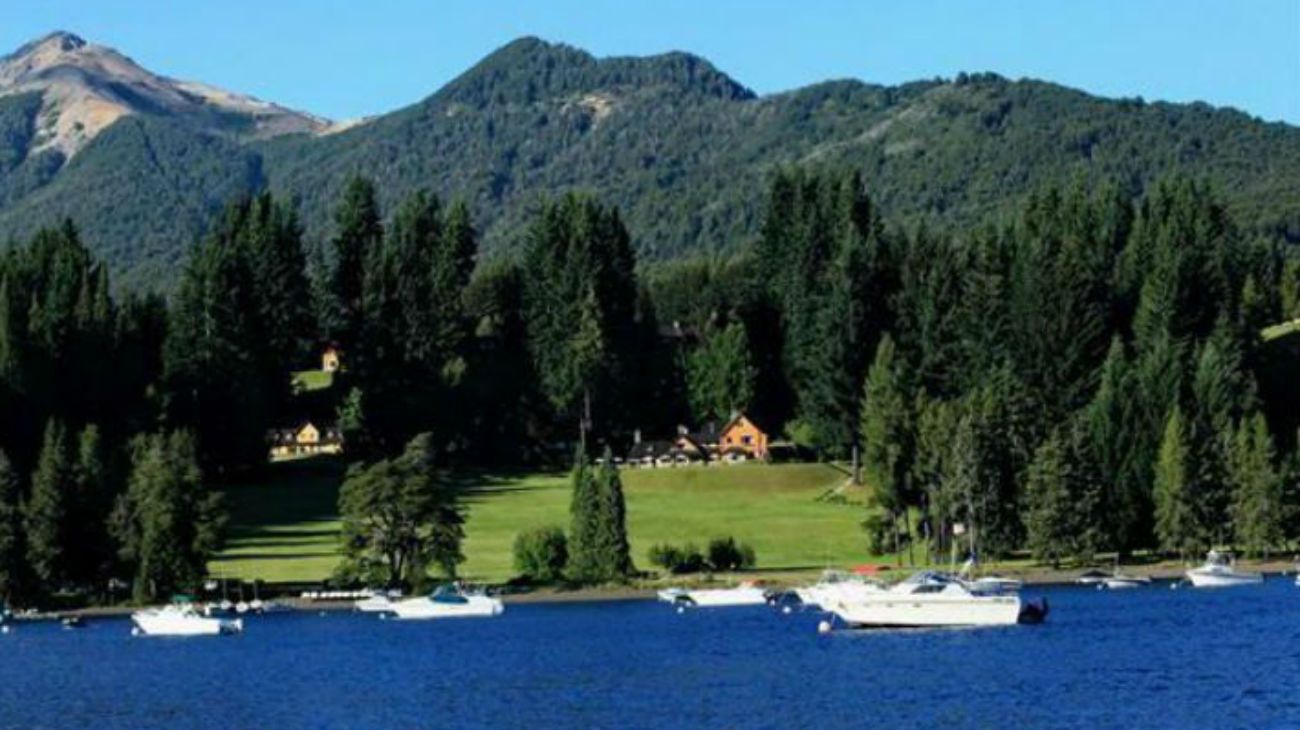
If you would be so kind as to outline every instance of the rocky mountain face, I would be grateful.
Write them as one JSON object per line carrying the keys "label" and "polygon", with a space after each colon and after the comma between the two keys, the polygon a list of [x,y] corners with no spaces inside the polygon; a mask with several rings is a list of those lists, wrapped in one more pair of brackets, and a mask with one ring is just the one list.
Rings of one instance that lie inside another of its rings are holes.
{"label": "rocky mountain face", "polygon": [[648,57],[596,58],[576,48],[529,38],[509,43],[419,103],[346,128],[259,101],[151,74],[114,51],[59,33],[27,46],[0,62],[0,242],[71,216],[88,242],[130,281],[165,286],[215,211],[234,195],[267,188],[296,200],[311,243],[321,246],[330,234],[330,212],[346,177],[357,172],[374,178],[386,207],[418,188],[469,201],[490,254],[516,246],[540,197],[580,189],[621,208],[642,258],[651,260],[739,250],[757,235],[768,178],[777,165],[844,166],[861,171],[874,201],[897,224],[925,223],[958,231],[993,219],[1042,186],[1110,181],[1137,193],[1164,174],[1187,173],[1216,183],[1241,225],[1300,241],[1300,127],[1259,121],[1235,110],[1188,104],[1103,99],[1050,83],[978,74],[888,87],[844,79],[761,97],[699,57],[680,52]]}
{"label": "rocky mountain face", "polygon": [[35,130],[28,153],[56,150],[69,159],[104,130],[125,116],[143,114],[181,119],[200,132],[226,135],[239,139],[260,139],[288,133],[320,133],[331,128],[327,120],[196,82],[181,81],[154,74],[113,49],[90,43],[67,32],[56,32],[28,44],[0,60],[0,98],[36,94],[42,98],[33,121]]}

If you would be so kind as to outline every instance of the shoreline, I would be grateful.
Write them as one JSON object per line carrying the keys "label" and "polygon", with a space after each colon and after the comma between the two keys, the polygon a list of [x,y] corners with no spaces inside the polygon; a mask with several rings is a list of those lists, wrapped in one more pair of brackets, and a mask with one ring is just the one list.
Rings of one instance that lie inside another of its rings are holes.
{"label": "shoreline", "polygon": [[[648,600],[655,599],[658,591],[668,587],[717,587],[734,585],[742,581],[754,581],[776,590],[784,590],[816,581],[822,568],[797,570],[760,570],[746,573],[682,576],[677,580],[657,580],[653,582],[569,589],[546,586],[523,592],[497,594],[506,605],[547,605]],[[1093,568],[1055,569],[1043,566],[1006,567],[989,566],[982,574],[1020,579],[1028,587],[1075,585],[1080,574]],[[114,606],[89,606],[80,608],[13,616],[15,622],[56,621],[65,618],[98,618],[125,617],[143,607],[118,605]],[[331,613],[352,611],[354,602],[350,600],[312,600],[292,595],[275,599],[303,612],[313,611]],[[1145,566],[1127,566],[1126,573],[1158,580],[1174,580],[1182,577],[1189,566],[1175,563],[1159,563]],[[1242,565],[1251,570],[1260,572],[1267,578],[1276,578],[1296,574],[1297,566],[1291,561],[1273,560]],[[894,576],[903,576],[928,566],[889,566],[880,572],[887,580]]]}

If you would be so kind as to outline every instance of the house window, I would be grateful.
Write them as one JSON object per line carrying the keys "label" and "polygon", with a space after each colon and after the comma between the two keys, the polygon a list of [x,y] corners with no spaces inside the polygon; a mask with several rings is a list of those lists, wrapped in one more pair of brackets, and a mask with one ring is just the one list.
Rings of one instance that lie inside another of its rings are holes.
{"label": "house window", "polygon": [[744,445],[751,445],[752,440],[752,436],[748,435],[742,436],[742,441]]}

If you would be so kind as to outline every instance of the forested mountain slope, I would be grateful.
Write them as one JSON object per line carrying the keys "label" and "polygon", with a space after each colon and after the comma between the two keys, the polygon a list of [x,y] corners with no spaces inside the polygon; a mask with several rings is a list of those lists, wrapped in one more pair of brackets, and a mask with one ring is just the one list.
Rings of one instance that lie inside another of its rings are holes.
{"label": "forested mountain slope", "polygon": [[1209,106],[1104,99],[1041,81],[1013,81],[985,74],[885,87],[854,81],[832,81],[761,98],[698,57],[679,53],[643,58],[597,58],[568,46],[524,38],[501,48],[426,100],[331,135],[298,134],[246,141],[222,137],[163,115],[142,114],[115,122],[62,167],[44,162],[22,140],[31,128],[31,96],[0,97],[0,239],[24,235],[65,215],[83,227],[86,239],[130,279],[164,282],[222,200],[243,189],[268,187],[296,199],[311,241],[328,236],[331,210],[345,179],[356,172],[373,178],[386,205],[421,187],[470,202],[489,253],[513,246],[541,196],[571,189],[589,190],[623,210],[642,261],[738,249],[754,239],[763,195],[773,168],[789,164],[849,166],[861,171],[874,198],[891,221],[962,225],[991,219],[1046,183],[1102,179],[1118,181],[1137,192],[1168,172],[1189,173],[1214,183],[1241,225],[1300,239],[1300,129]]}

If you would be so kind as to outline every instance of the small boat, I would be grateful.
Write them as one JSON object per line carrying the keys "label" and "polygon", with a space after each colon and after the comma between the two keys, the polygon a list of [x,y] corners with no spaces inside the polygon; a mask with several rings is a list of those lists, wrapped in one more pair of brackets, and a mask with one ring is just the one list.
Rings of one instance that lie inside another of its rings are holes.
{"label": "small boat", "polygon": [[1046,601],[1024,604],[1018,594],[983,594],[972,591],[964,580],[933,572],[919,572],[902,582],[880,592],[863,596],[856,600],[836,602],[829,610],[851,627],[948,627],[1013,625],[1019,623],[1041,623],[1049,613]]}
{"label": "small boat", "polygon": [[65,629],[78,629],[83,628],[87,625],[85,621],[81,616],[67,616],[60,619],[61,626]]}
{"label": "small boat", "polygon": [[1151,579],[1146,576],[1139,576],[1126,574],[1121,571],[1118,555],[1116,557],[1114,570],[1102,580],[1102,585],[1106,588],[1112,590],[1120,590],[1143,587],[1151,584]]}
{"label": "small boat", "polygon": [[1017,593],[1023,586],[1023,581],[1018,579],[996,576],[985,576],[968,582],[968,587],[977,594],[998,594]]}
{"label": "small boat", "polygon": [[135,612],[131,617],[134,625],[133,634],[145,636],[189,636],[233,634],[243,632],[243,619],[233,619],[205,616],[190,602],[181,600],[160,608],[146,609]]}
{"label": "small boat", "polygon": [[768,601],[768,591],[751,582],[745,582],[736,587],[713,589],[670,589],[658,592],[660,600],[668,601],[680,606],[707,607],[723,607],[757,605],[766,605]]}
{"label": "small boat", "polygon": [[1187,571],[1186,576],[1194,587],[1230,587],[1259,584],[1263,582],[1263,574],[1256,572],[1240,571],[1236,569],[1234,561],[1231,556],[1212,550],[1207,555],[1206,562],[1200,566]]}
{"label": "small boat", "polygon": [[1146,576],[1135,576],[1116,572],[1116,573],[1104,579],[1102,583],[1107,589],[1114,590],[1119,590],[1142,587],[1151,584],[1151,579]]}
{"label": "small boat", "polygon": [[839,570],[825,570],[816,584],[793,589],[794,593],[803,605],[825,607],[839,600],[851,600],[864,593],[884,590],[883,586],[877,581],[858,575]]}
{"label": "small boat", "polygon": [[405,620],[468,617],[488,617],[500,615],[504,610],[504,605],[500,600],[481,593],[471,593],[463,591],[457,586],[448,584],[439,587],[428,596],[391,602],[390,611],[396,618]]}
{"label": "small boat", "polygon": [[393,599],[386,593],[375,592],[365,598],[355,601],[353,605],[355,610],[365,613],[392,613]]}
{"label": "small boat", "polygon": [[1078,577],[1075,582],[1080,585],[1099,585],[1104,583],[1107,578],[1111,577],[1112,574],[1098,569],[1093,569],[1085,572]]}

